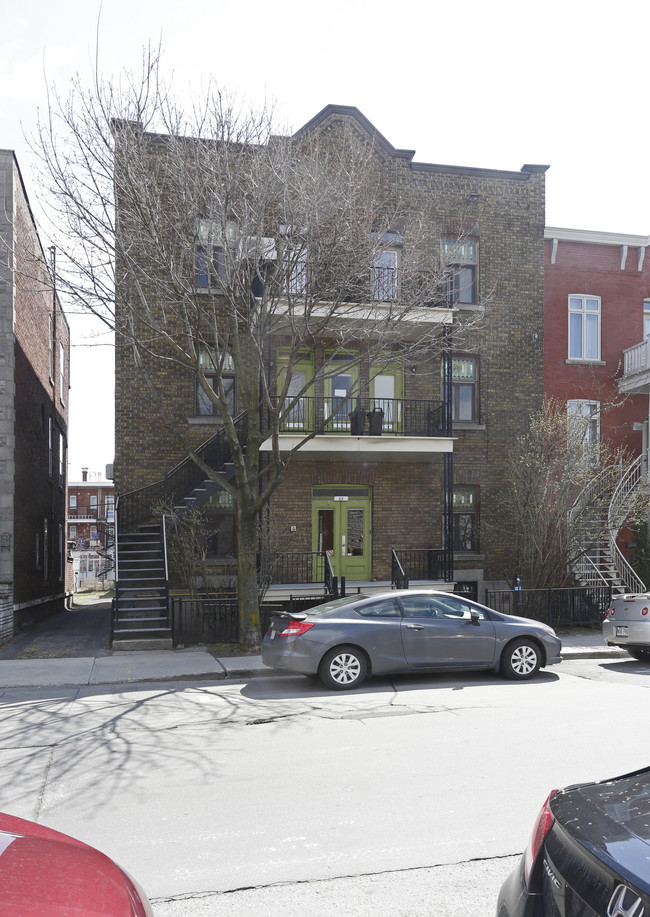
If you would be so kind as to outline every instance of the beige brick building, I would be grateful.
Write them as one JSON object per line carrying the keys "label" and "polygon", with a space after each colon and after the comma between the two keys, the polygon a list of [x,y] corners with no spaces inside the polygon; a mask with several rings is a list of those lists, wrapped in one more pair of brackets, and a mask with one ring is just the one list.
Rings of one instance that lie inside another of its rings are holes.
{"label": "beige brick building", "polygon": [[[418,163],[412,151],[395,148],[356,108],[329,105],[296,134],[297,138],[345,122],[374,143],[387,196],[399,199],[405,211],[420,213],[425,230],[418,240],[422,258],[446,272],[445,300],[430,303],[430,321],[439,323],[446,344],[406,364],[376,366],[372,359],[318,381],[318,367],[330,360],[331,344],[316,341],[297,368],[305,385],[313,375],[314,385],[297,403],[279,433],[286,451],[313,424],[319,425],[315,435],[290,460],[264,514],[278,551],[290,558],[325,552],[347,584],[391,582],[397,556],[409,578],[452,584],[482,599],[484,586],[513,576],[511,536],[500,526],[499,491],[503,486],[504,459],[515,437],[526,429],[529,413],[542,405],[543,327],[544,195],[546,166],[524,165],[518,172]],[[219,429],[221,417],[197,392],[194,378],[168,362],[155,368],[155,393],[142,383],[129,346],[117,344],[115,485],[119,496],[162,480],[185,453],[169,434],[169,424],[182,430],[188,444],[203,443]],[[399,285],[400,264],[410,243],[408,228],[387,235],[383,253],[370,268],[370,301],[409,295]],[[231,499],[217,491],[205,504],[213,519],[212,557],[222,559],[236,551],[237,529]],[[299,584],[298,567],[277,566],[275,580]],[[269,358],[281,378],[282,338],[269,343]],[[197,259],[195,283],[202,287],[204,266]],[[239,381],[233,377],[229,397],[237,400]],[[159,419],[162,400],[167,421]]]}

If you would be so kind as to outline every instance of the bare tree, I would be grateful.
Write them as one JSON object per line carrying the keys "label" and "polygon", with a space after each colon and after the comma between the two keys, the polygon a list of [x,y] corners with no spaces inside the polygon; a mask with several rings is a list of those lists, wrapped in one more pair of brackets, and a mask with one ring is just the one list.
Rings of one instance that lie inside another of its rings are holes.
{"label": "bare tree", "polygon": [[[508,461],[505,486],[502,495],[503,523],[517,534],[517,555],[512,560],[511,576],[519,575],[526,588],[539,588],[563,584],[576,564],[608,534],[608,509],[615,485],[630,463],[624,452],[597,438],[592,418],[568,414],[566,404],[551,399],[546,402],[543,409],[531,417],[529,430],[515,441]],[[633,517],[638,508],[631,506],[628,510]],[[622,518],[618,522],[621,527],[626,519]]]}
{"label": "bare tree", "polygon": [[[336,373],[369,365],[412,363],[416,357],[432,368],[441,351],[442,330],[453,322],[446,295],[451,274],[425,231],[427,217],[400,201],[389,159],[377,139],[345,120],[291,135],[278,133],[272,109],[248,110],[210,83],[188,112],[178,105],[161,78],[159,53],[144,54],[142,73],[84,88],[77,80],[68,98],[54,96],[35,143],[42,166],[42,180],[66,271],[60,287],[68,302],[95,313],[118,333],[118,352],[133,363],[173,437],[213,481],[231,496],[238,520],[238,583],[242,642],[259,643],[256,561],[260,511],[281,479],[286,462],[331,418],[312,418],[287,453],[279,439],[312,394]],[[230,478],[200,456],[186,428],[170,410],[166,392],[169,368],[196,381],[198,397],[220,419],[234,469]],[[317,353],[309,379],[296,368],[305,353]],[[458,214],[458,237],[467,230]],[[237,380],[236,410],[233,398],[232,378]],[[346,411],[350,403],[342,400],[337,410]]]}

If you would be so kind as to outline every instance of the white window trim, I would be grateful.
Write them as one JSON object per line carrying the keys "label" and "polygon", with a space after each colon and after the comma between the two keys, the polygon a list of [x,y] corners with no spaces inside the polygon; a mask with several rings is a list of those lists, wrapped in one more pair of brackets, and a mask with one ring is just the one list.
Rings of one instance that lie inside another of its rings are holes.
{"label": "white window trim", "polygon": [[[602,344],[602,301],[599,295],[580,293],[570,293],[567,302],[568,309],[567,314],[567,362],[576,363],[594,363],[601,362]],[[571,315],[581,315],[582,319],[582,357],[571,356]],[[585,345],[587,336],[587,316],[597,315],[597,354],[593,356],[584,356]],[[598,311],[586,311],[586,300],[598,301]],[[572,299],[579,299],[582,303],[582,309],[572,309],[571,304]]]}
{"label": "white window trim", "polygon": [[[585,423],[585,434],[588,426],[595,420],[596,426],[596,430],[595,443],[590,443],[586,436],[584,444],[586,449],[592,446],[597,447],[600,441],[600,429],[601,407],[600,401],[585,399],[567,399],[567,420],[570,422],[571,413]],[[571,405],[576,406],[576,410],[571,411]],[[588,410],[593,407],[595,410]]]}

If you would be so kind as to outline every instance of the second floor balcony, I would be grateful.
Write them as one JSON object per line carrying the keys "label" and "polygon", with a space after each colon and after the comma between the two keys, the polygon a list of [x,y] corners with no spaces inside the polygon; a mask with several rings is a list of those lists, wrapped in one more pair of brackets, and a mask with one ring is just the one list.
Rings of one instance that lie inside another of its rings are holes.
{"label": "second floor balcony", "polygon": [[[288,451],[307,436],[314,434],[301,448],[298,455],[307,459],[338,452],[345,453],[345,458],[366,460],[371,456],[395,457],[425,460],[431,453],[452,452],[451,425],[445,401],[435,400],[351,396],[343,397],[304,397],[299,398],[285,415],[280,427],[281,448]],[[270,442],[266,442],[266,449],[270,449]]]}
{"label": "second floor balcony", "polygon": [[650,337],[645,340],[623,351],[624,359],[623,372],[618,381],[619,391],[626,394],[650,394]]}

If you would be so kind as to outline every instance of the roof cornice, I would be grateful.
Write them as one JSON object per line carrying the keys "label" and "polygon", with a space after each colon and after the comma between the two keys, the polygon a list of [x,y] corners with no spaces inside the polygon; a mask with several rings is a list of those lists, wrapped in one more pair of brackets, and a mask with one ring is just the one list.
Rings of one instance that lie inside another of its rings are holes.
{"label": "roof cornice", "polygon": [[650,245],[650,236],[627,234],[567,228],[546,227],[544,231],[544,238],[548,240],[555,240],[569,242],[618,246],[643,247]]}

